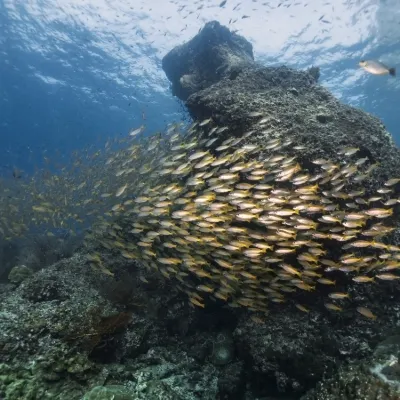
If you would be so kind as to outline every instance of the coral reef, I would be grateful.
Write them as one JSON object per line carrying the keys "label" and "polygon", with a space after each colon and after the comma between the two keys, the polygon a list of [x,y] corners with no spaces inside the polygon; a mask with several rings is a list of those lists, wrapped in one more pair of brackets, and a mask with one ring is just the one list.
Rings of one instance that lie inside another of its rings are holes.
{"label": "coral reef", "polygon": [[111,385],[107,386],[97,386],[93,388],[87,393],[84,395],[83,400],[135,400],[135,398],[127,388],[121,385]]}
{"label": "coral reef", "polygon": [[[121,255],[121,240],[114,247],[102,237],[102,247],[92,237],[80,251],[57,251],[57,255],[35,255],[41,261],[27,262],[28,253],[8,268],[21,264],[32,268],[33,274],[13,272],[15,283],[0,284],[0,397],[9,400],[34,399],[167,399],[175,400],[298,399],[310,400],[369,399],[393,400],[399,398],[399,327],[400,305],[395,301],[400,295],[399,285],[389,281],[378,285],[355,284],[346,277],[338,278],[337,287],[348,290],[350,307],[342,312],[332,312],[322,306],[323,291],[300,293],[297,299],[316,305],[313,309],[300,311],[284,303],[274,302],[262,319],[239,307],[228,307],[227,303],[209,300],[205,308],[193,308],[169,276],[173,267],[160,277],[154,265],[145,269],[128,254]],[[283,67],[275,68],[262,67],[254,63],[251,45],[243,38],[212,21],[192,41],[173,50],[163,59],[163,66],[173,85],[173,92],[185,101],[192,116],[197,119],[211,118],[218,126],[227,126],[230,134],[238,136],[253,129],[261,115],[265,115],[261,134],[247,136],[248,143],[260,149],[260,157],[268,152],[265,146],[277,135],[298,144],[287,156],[295,156],[304,167],[313,170],[312,159],[327,158],[339,163],[345,159],[336,150],[344,146],[359,147],[359,156],[367,159],[369,164],[381,163],[365,182],[366,192],[375,192],[390,177],[396,175],[400,165],[399,151],[382,125],[376,118],[342,104],[316,83],[320,72],[315,68],[302,72]],[[368,319],[355,311],[358,304],[369,304],[378,319]],[[382,246],[399,243],[397,228]],[[53,244],[38,245],[41,254],[52,253]],[[396,209],[391,223],[397,224],[398,217]],[[119,225],[117,237],[125,228]],[[252,281],[246,283],[253,289]]]}
{"label": "coral reef", "polygon": [[22,282],[24,280],[29,277],[33,274],[33,270],[30,268],[24,265],[16,265],[16,266],[12,268],[8,276],[9,281],[12,283],[18,284]]}
{"label": "coral reef", "polygon": [[396,400],[400,398],[400,369],[398,347],[399,349],[399,336],[394,336],[387,339],[378,345],[373,354],[361,362],[350,366],[342,366],[334,376],[324,379],[317,384],[316,388],[309,391],[301,400],[351,400],[355,399],[376,400]]}
{"label": "coral reef", "polygon": [[[169,288],[162,290],[157,286],[157,294],[153,293],[153,303],[146,303],[148,294],[143,285],[136,285],[136,298],[141,300],[140,306],[136,306],[136,312],[128,311],[120,304],[116,305],[113,297],[104,297],[110,292],[104,291],[105,279],[112,287],[114,278],[106,277],[91,269],[82,254],[76,254],[71,258],[63,260],[28,277],[14,290],[0,292],[0,397],[10,400],[33,399],[81,399],[85,392],[90,392],[87,397],[94,396],[90,388],[118,384],[128,385],[130,396],[135,399],[197,399],[197,393],[202,398],[215,399],[217,388],[215,369],[209,365],[203,365],[189,354],[192,342],[180,343],[176,331],[185,336],[186,330],[172,330],[168,333],[168,326],[176,325],[177,321],[189,318],[193,311],[181,306],[185,301]],[[95,389],[96,393],[107,396],[111,389]],[[205,354],[210,354],[210,350],[204,343]],[[165,313],[165,304],[170,304],[169,312]],[[114,258],[115,269],[119,269],[119,264]]]}

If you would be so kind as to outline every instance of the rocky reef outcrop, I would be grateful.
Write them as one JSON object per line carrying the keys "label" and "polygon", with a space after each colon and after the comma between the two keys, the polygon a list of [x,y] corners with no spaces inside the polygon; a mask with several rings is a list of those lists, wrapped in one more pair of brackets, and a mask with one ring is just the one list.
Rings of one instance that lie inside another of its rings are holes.
{"label": "rocky reef outcrop", "polygon": [[[199,120],[211,117],[218,125],[228,126],[230,135],[239,135],[254,128],[261,117],[252,117],[253,113],[260,112],[266,120],[261,129],[250,137],[250,142],[258,143],[262,149],[263,142],[272,137],[281,137],[291,140],[303,148],[295,154],[305,166],[310,166],[310,161],[317,158],[325,158],[339,162],[338,149],[344,146],[354,146],[360,149],[357,154],[360,158],[367,157],[370,163],[379,163],[380,167],[374,174],[372,179],[365,182],[366,187],[375,188],[389,177],[398,175],[400,164],[400,153],[391,136],[379,119],[353,107],[341,103],[326,89],[318,84],[319,68],[313,67],[306,71],[299,71],[284,66],[278,67],[261,66],[253,61],[251,45],[242,37],[213,21],[206,24],[200,33],[186,44],[176,47],[164,57],[162,65],[167,76],[171,80],[173,93],[184,101],[192,117]],[[202,83],[187,86],[186,81]]]}
{"label": "rocky reef outcrop", "polygon": [[186,100],[191,95],[204,89],[226,77],[233,79],[247,66],[254,64],[254,60],[252,46],[247,40],[240,36],[230,32],[228,28],[221,26],[218,22],[214,21],[206,24],[199,34],[187,43],[176,47],[163,58],[162,62],[162,66],[168,78],[172,84],[172,93],[181,99]]}
{"label": "rocky reef outcrop", "polygon": [[[360,177],[364,193],[373,193],[382,187],[387,178],[398,176],[400,164],[400,153],[391,136],[379,119],[353,107],[343,104],[318,83],[319,71],[316,66],[301,72],[284,66],[278,67],[261,66],[253,61],[250,51],[238,52],[238,42],[242,44],[244,39],[233,33],[228,41],[226,28],[214,21],[207,24],[197,36],[187,43],[172,50],[163,60],[163,67],[173,86],[173,91],[186,105],[192,117],[198,121],[211,118],[217,126],[225,126],[224,137],[246,135],[248,143],[257,145],[261,150],[275,138],[295,145],[285,149],[285,156],[295,156],[303,167],[312,173],[315,169],[314,160],[329,160],[340,165],[346,160],[339,150],[345,148],[357,148],[356,158],[376,167],[372,174]],[[373,287],[360,285],[348,287],[344,281],[341,289],[347,288],[353,301],[368,301],[375,310],[380,310],[379,320],[386,327],[382,329],[368,321],[362,321],[353,314],[345,313],[335,317],[328,323],[318,316],[306,318],[288,312],[273,314],[265,325],[255,329],[242,325],[236,329],[236,339],[246,351],[242,355],[251,361],[253,372],[273,380],[275,386],[285,392],[294,393],[304,390],[310,382],[315,382],[330,374],[346,359],[363,359],[380,340],[393,329],[398,329],[399,303],[394,300],[400,295],[397,283]],[[391,222],[396,228],[389,239],[390,243],[398,244],[399,226],[398,212],[396,208]],[[185,85],[187,76],[202,77],[201,84],[191,86],[189,91]],[[209,59],[204,58],[204,49],[210,42]],[[398,197],[400,189],[396,186],[390,196]],[[335,394],[333,390],[330,398],[341,398],[342,394]],[[174,68],[175,64],[186,65],[185,69]],[[219,45],[214,42],[220,37],[224,38]],[[210,73],[211,68],[225,73]],[[207,75],[200,75],[203,70],[207,71]],[[320,299],[315,298],[313,302],[318,303]],[[228,56],[230,46],[232,57]],[[237,62],[240,53],[241,62]],[[296,371],[296,378],[291,374]]]}

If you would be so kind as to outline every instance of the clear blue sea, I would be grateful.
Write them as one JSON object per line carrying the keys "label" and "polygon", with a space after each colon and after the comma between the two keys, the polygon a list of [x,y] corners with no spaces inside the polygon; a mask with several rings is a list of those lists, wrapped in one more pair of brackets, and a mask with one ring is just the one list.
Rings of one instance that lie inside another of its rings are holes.
{"label": "clear blue sea", "polygon": [[361,59],[379,60],[392,67],[400,67],[400,9],[398,0],[340,0],[336,1],[282,0],[229,0],[221,7],[221,0],[191,2],[160,0],[149,1],[131,0],[0,0],[0,172],[7,175],[15,167],[29,173],[48,156],[67,162],[73,150],[103,145],[106,138],[127,135],[128,131],[144,123],[148,133],[163,129],[167,123],[187,117],[184,107],[171,93],[169,83],[161,67],[161,58],[175,46],[192,38],[207,21],[216,20],[245,37],[252,42],[256,61],[264,65],[285,65],[302,70],[313,65],[321,68],[320,82],[344,102],[359,107],[381,119],[396,141],[400,144],[400,77],[370,75],[357,65]]}

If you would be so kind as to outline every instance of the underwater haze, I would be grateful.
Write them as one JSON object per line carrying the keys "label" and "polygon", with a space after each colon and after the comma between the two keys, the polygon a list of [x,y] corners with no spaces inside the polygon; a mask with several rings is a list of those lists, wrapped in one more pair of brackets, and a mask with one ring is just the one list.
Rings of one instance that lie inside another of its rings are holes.
{"label": "underwater haze", "polygon": [[400,140],[400,81],[398,77],[372,75],[360,68],[358,64],[361,59],[380,60],[392,68],[400,63],[400,8],[397,0],[342,0],[338,1],[276,0],[179,1],[95,0],[80,1],[76,0],[0,0],[0,161],[1,175],[10,175],[15,167],[29,174],[50,154],[67,163],[72,151],[83,148],[101,146],[105,138],[128,135],[129,130],[145,123],[148,134],[163,129],[167,123],[187,117],[182,104],[171,95],[169,83],[161,67],[161,59],[172,48],[189,40],[209,21],[216,20],[245,37],[252,43],[256,61],[266,66],[286,65],[298,69],[319,66],[321,74],[320,82],[344,102],[358,107],[379,117],[398,144]]}

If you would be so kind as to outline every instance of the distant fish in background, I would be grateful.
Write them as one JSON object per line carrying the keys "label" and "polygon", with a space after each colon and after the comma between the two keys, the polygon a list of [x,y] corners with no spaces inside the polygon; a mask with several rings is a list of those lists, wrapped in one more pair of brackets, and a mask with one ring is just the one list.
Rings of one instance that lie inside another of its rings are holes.
{"label": "distant fish in background", "polygon": [[144,131],[145,127],[145,125],[141,125],[139,128],[131,130],[129,133],[130,136],[135,136],[139,134]]}
{"label": "distant fish in background", "polygon": [[387,66],[379,61],[373,60],[361,60],[359,63],[360,67],[361,67],[368,72],[375,75],[385,75],[389,74],[393,76],[396,76],[396,70],[395,68],[391,68]]}
{"label": "distant fish in background", "polygon": [[13,177],[16,179],[21,179],[22,177],[22,171],[21,171],[14,167],[12,173]]}

